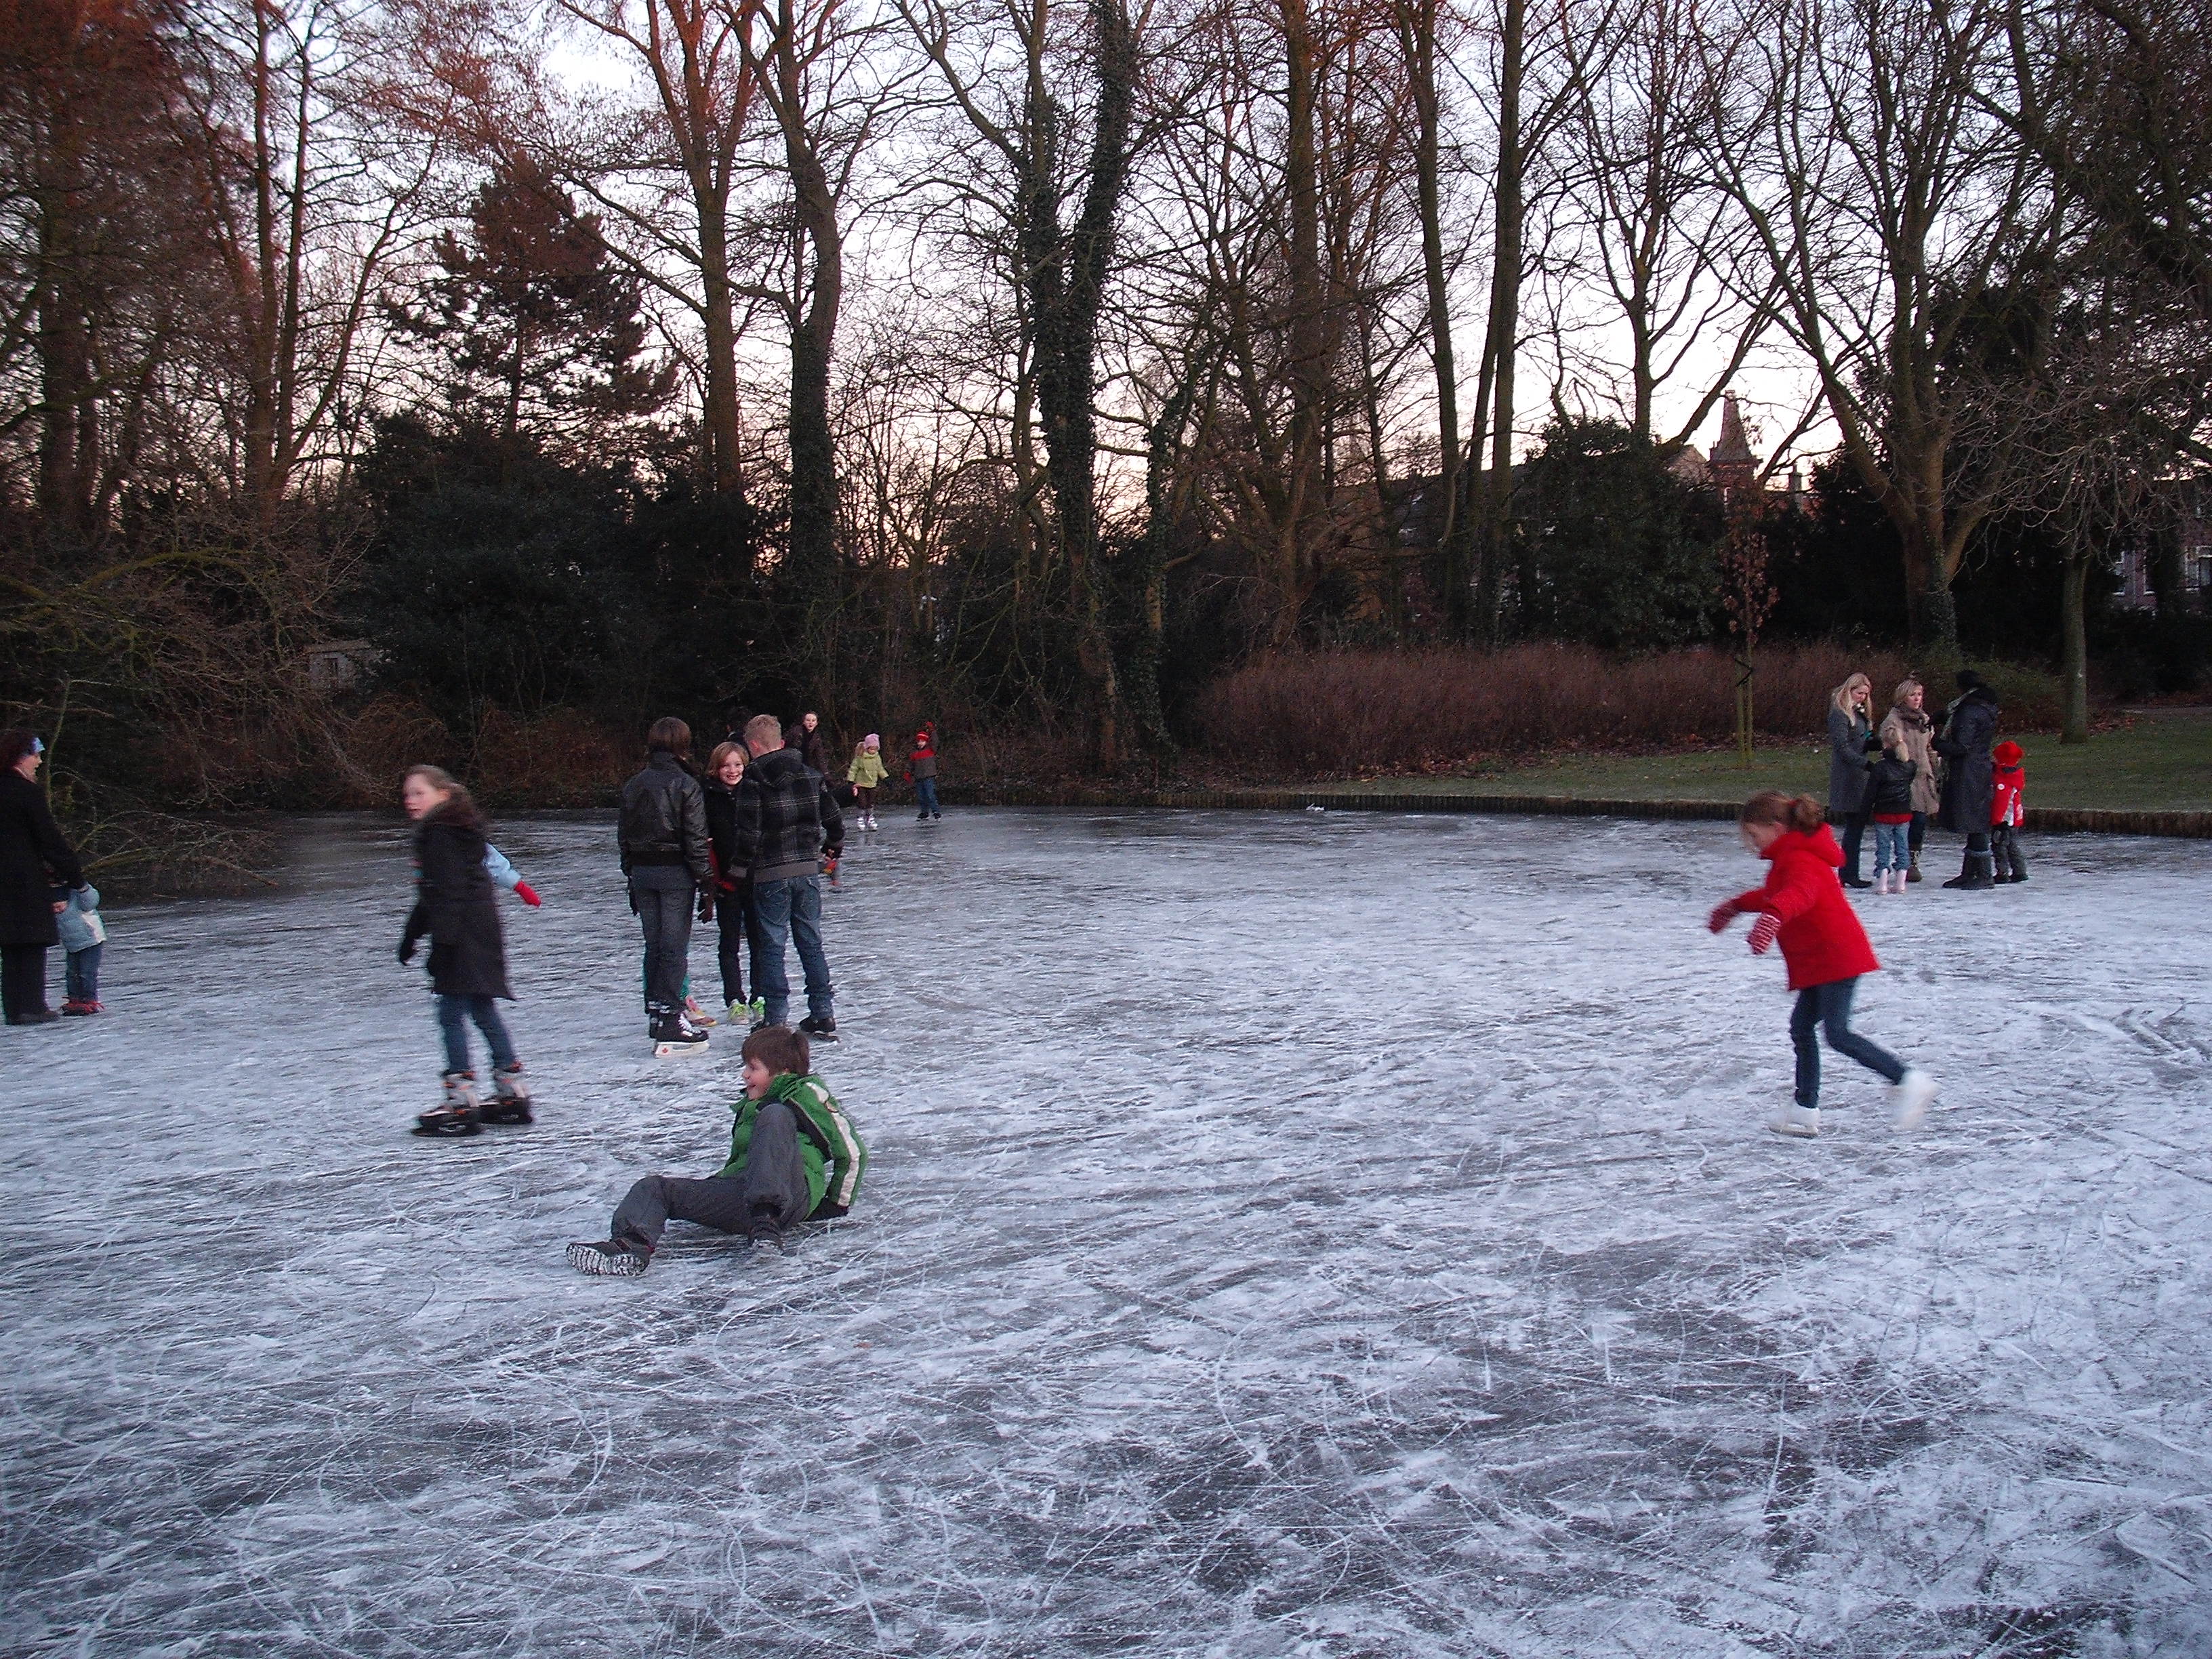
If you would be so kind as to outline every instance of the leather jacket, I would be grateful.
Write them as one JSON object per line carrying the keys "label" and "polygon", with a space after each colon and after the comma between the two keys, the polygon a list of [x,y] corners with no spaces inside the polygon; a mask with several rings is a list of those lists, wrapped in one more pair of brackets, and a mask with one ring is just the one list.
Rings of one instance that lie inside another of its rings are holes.
{"label": "leather jacket", "polygon": [[619,826],[620,861],[625,876],[638,866],[687,866],[696,884],[706,887],[713,875],[702,787],[673,755],[655,750],[646,767],[623,785]]}

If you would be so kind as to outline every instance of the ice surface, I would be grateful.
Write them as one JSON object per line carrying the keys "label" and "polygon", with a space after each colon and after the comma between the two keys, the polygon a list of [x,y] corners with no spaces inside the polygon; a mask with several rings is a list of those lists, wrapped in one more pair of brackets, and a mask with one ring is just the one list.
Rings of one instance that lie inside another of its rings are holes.
{"label": "ice surface", "polygon": [[[546,908],[502,904],[540,1124],[440,1145],[404,1133],[434,1088],[436,1041],[421,977],[391,959],[407,898],[404,826],[356,819],[307,825],[281,893],[112,912],[105,1018],[5,1035],[4,1650],[26,1654],[1273,1656],[2140,1655],[2212,1652],[2212,1304],[2209,848],[2184,842],[2029,836],[2034,881],[1999,893],[1858,896],[1887,969],[1862,988],[1860,1028],[1934,1070],[1948,1089],[1923,1133],[1893,1134],[1874,1078],[1830,1055],[1830,1133],[1807,1146],[1758,1131],[1789,1083],[1781,967],[1700,927],[1710,903],[1760,874],[1724,825],[1422,817],[960,811],[925,830],[900,817],[852,854],[826,914],[845,1040],[821,1060],[877,1157],[859,1212],[780,1264],[681,1225],[643,1280],[585,1280],[563,1265],[637,1173],[717,1165],[737,1060],[651,1060],[637,1007],[638,949],[602,820],[512,820],[498,834]],[[692,957],[710,1000],[712,941]]]}

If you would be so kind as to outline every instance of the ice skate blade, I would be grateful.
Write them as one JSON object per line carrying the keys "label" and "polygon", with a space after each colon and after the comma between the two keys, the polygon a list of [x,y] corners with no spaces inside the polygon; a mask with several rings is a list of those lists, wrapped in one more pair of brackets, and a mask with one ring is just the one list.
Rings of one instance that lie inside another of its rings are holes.
{"label": "ice skate blade", "polygon": [[474,1121],[435,1125],[418,1121],[410,1133],[416,1136],[432,1139],[457,1139],[474,1136],[482,1133],[482,1123]]}
{"label": "ice skate blade", "polygon": [[654,1044],[653,1053],[656,1059],[705,1053],[709,1049],[709,1042],[703,1037],[691,1042],[671,1041],[659,1042]]}
{"label": "ice skate blade", "polygon": [[508,1104],[486,1104],[479,1107],[479,1119],[483,1124],[507,1126],[526,1126],[535,1122],[531,1103],[525,1101],[518,1101]]}

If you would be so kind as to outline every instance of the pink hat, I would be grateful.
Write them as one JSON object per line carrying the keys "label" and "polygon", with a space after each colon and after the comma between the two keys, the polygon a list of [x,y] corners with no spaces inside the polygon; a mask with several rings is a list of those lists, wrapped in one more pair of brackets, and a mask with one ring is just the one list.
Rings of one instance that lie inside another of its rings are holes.
{"label": "pink hat", "polygon": [[863,738],[864,745],[870,746],[879,746],[880,743],[879,734],[873,732],[870,732]]}

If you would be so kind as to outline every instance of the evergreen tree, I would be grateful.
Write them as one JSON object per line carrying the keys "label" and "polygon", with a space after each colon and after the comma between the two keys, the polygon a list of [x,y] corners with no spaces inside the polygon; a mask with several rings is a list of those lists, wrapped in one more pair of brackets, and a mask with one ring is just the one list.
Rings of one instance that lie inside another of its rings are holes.
{"label": "evergreen tree", "polygon": [[639,281],[614,265],[596,215],[580,215],[572,198],[536,164],[526,159],[501,163],[477,192],[465,235],[445,231],[432,246],[441,273],[422,286],[419,309],[394,308],[396,326],[440,351],[449,368],[447,398],[456,424],[488,429],[509,447],[526,441],[558,461],[617,465],[635,459],[654,435],[648,422],[673,393],[674,367],[638,362],[646,337]]}

